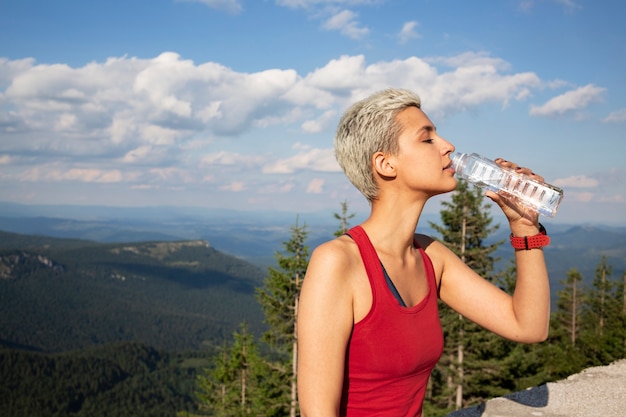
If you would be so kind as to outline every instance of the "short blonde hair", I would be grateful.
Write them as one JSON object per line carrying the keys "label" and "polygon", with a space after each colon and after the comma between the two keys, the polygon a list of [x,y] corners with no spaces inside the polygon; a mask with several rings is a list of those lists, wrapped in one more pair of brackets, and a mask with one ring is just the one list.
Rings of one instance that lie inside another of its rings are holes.
{"label": "short blonde hair", "polygon": [[419,96],[409,90],[401,89],[385,89],[353,104],[344,114],[339,122],[334,141],[335,157],[349,180],[370,202],[378,197],[379,189],[374,177],[371,157],[375,152],[382,152],[388,154],[398,154],[398,137],[402,128],[397,121],[397,116],[403,109],[413,106],[421,109],[421,102]]}

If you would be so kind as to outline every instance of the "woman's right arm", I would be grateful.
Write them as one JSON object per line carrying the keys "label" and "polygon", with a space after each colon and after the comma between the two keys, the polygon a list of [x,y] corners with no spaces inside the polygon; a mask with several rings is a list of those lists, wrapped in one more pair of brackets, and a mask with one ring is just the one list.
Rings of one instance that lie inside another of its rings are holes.
{"label": "woman's right arm", "polygon": [[350,276],[355,272],[350,270],[350,258],[343,237],[326,243],[315,249],[310,260],[301,291],[297,318],[298,362],[297,372],[299,405],[302,417],[338,416],[343,384],[345,354],[353,323],[353,310],[352,306],[353,290]]}

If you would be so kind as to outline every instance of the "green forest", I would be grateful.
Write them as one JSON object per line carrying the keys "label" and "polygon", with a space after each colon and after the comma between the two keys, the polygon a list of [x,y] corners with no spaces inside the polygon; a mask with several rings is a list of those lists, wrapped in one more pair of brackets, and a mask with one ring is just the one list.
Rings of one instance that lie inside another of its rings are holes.
{"label": "green forest", "polygon": [[[626,357],[626,272],[620,270],[617,276],[603,255],[598,260],[592,284],[584,288],[581,275],[574,267],[560,280],[561,288],[556,295],[556,305],[551,315],[550,336],[546,342],[528,345],[510,342],[482,329],[440,303],[440,313],[446,344],[444,354],[432,374],[424,407],[424,416],[444,416],[455,410],[478,404],[488,399],[565,378],[588,367],[608,364]],[[277,255],[279,270],[271,269],[264,288],[257,292],[270,328],[260,341],[255,339],[244,326],[233,335],[233,340],[213,356],[210,366],[198,375],[197,398],[198,410],[181,412],[179,416],[209,415],[214,416],[297,416],[298,412],[294,361],[297,342],[294,338],[298,294],[306,267],[302,262],[309,250],[305,243],[308,228],[296,224],[292,229],[292,238],[284,244],[284,252]],[[464,259],[467,264],[507,292],[512,293],[515,283],[515,264],[500,273],[495,271],[493,254],[502,242],[485,245],[485,240],[500,227],[493,224],[480,190],[461,182],[449,203],[445,202],[441,211],[441,224],[432,224],[441,235],[440,240]],[[345,202],[335,217],[341,222],[335,236],[345,232],[352,217]]]}
{"label": "green forest", "polygon": [[[78,241],[53,242],[46,238],[24,239],[19,250],[0,245],[0,275],[2,304],[0,408],[5,416],[298,416],[295,361],[297,354],[296,326],[298,296],[309,258],[308,225],[295,223],[289,238],[275,255],[276,264],[263,273],[232,258],[223,257],[203,244],[109,244],[103,253],[101,244]],[[487,399],[564,378],[591,366],[604,365],[626,357],[626,273],[614,269],[605,256],[598,256],[594,277],[585,277],[574,267],[563,277],[555,277],[561,286],[554,296],[549,340],[530,345],[512,343],[483,330],[440,304],[440,312],[447,348],[430,380],[424,411],[426,417],[444,416],[457,409],[475,405]],[[461,183],[450,202],[443,203],[440,223],[432,225],[441,240],[483,276],[510,293],[514,287],[515,268],[512,263],[505,271],[496,271],[494,252],[503,242],[485,244],[496,231],[480,191]],[[353,216],[346,201],[335,215],[338,235],[346,231]],[[30,292],[43,302],[50,318],[43,320],[25,294]],[[64,294],[50,283],[65,280]],[[10,312],[16,310],[25,312],[22,318]],[[68,271],[80,278],[71,280]]]}
{"label": "green forest", "polygon": [[223,342],[244,319],[258,334],[264,325],[260,308],[253,300],[254,290],[263,283],[263,273],[260,269],[238,259],[221,253],[202,241],[166,242],[150,242],[134,244],[99,244],[33,237],[29,239],[4,233],[0,240],[7,243],[16,238],[22,245],[17,249],[0,249],[0,316],[2,320],[0,344],[44,352],[60,352],[119,341],[140,341],[161,350],[170,351],[198,350]]}
{"label": "green forest", "polygon": [[71,351],[53,354],[45,354],[5,349],[0,350],[0,392],[2,416],[170,416],[175,415],[175,410],[194,408],[193,392],[196,374],[194,362],[199,361],[191,356],[166,354],[143,344],[131,342],[121,342],[78,351]]}

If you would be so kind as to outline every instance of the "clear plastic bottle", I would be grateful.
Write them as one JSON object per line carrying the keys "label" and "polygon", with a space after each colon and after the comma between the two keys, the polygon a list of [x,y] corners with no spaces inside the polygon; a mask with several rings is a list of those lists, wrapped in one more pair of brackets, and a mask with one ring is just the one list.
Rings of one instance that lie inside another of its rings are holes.
{"label": "clear plastic bottle", "polygon": [[501,167],[493,161],[475,153],[470,154],[457,153],[452,156],[453,167],[457,176],[471,183],[495,192],[501,191],[515,198],[526,206],[533,209],[543,215],[553,217],[563,197],[563,190],[555,186],[540,182],[528,176],[511,169]]}

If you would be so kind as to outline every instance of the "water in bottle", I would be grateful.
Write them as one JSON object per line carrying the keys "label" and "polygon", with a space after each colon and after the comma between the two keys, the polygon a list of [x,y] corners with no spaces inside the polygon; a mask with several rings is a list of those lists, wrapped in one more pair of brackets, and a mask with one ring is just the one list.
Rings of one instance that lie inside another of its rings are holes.
{"label": "water in bottle", "polygon": [[471,183],[495,192],[503,191],[507,195],[512,196],[526,206],[546,216],[553,217],[563,197],[563,190],[553,185],[540,182],[528,176],[511,169],[501,167],[493,161],[477,154],[456,153],[452,157],[453,167],[457,176]]}

